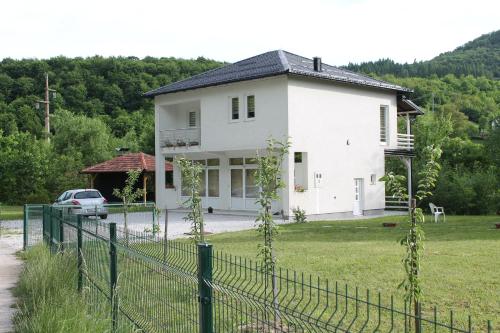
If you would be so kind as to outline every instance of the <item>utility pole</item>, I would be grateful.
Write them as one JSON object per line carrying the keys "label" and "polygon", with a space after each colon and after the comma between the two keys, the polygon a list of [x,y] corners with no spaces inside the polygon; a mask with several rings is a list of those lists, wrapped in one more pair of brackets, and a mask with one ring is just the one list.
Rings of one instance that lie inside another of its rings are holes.
{"label": "utility pole", "polygon": [[55,98],[56,92],[54,89],[50,89],[49,86],[48,73],[45,73],[45,99],[43,100],[39,100],[36,104],[36,108],[39,109],[40,103],[46,104],[45,105],[45,110],[44,123],[46,140],[50,143],[50,103],[49,92],[53,92],[53,96],[51,97]]}

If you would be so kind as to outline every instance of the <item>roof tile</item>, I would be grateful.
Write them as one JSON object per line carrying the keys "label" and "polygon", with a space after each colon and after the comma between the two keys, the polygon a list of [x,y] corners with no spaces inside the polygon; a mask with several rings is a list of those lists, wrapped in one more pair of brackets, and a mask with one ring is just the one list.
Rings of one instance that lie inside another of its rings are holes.
{"label": "roof tile", "polygon": [[[138,170],[150,172],[155,172],[155,156],[146,154],[142,152],[138,153],[131,153],[124,155],[119,156],[112,159],[86,168],[81,171],[83,173],[95,173],[118,172],[126,172],[130,170]],[[174,166],[169,162],[165,162],[165,171],[172,171]]]}

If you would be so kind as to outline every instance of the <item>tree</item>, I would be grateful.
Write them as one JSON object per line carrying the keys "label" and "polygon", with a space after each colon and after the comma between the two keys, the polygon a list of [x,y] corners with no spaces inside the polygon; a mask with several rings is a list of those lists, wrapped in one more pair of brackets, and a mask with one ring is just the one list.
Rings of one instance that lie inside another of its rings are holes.
{"label": "tree", "polygon": [[127,178],[124,186],[121,190],[117,188],[113,189],[113,195],[120,198],[123,204],[124,224],[125,233],[126,237],[126,243],[128,246],[128,226],[127,222],[128,212],[131,204],[137,199],[142,196],[143,192],[139,189],[135,187],[141,172],[140,170],[129,170],[127,173]]}
{"label": "tree", "polygon": [[[441,149],[432,145],[425,148],[423,151],[425,163],[418,173],[419,177],[415,199],[411,200],[412,204],[409,210],[409,228],[407,234],[400,240],[400,244],[405,247],[406,253],[403,259],[403,264],[406,274],[405,279],[400,283],[399,287],[405,289],[405,298],[409,303],[414,305],[415,317],[415,325],[418,333],[419,332],[420,312],[419,304],[422,297],[422,293],[419,273],[421,265],[421,259],[423,248],[423,243],[425,236],[422,225],[425,221],[423,211],[419,206],[425,198],[431,196],[439,175],[439,171],[441,167],[438,161],[441,155]],[[386,186],[393,197],[403,201],[407,201],[409,196],[406,186],[406,176],[396,175],[390,172],[380,179],[386,182]]]}
{"label": "tree", "polygon": [[267,142],[266,155],[257,157],[258,164],[256,182],[260,189],[257,201],[260,207],[259,214],[256,220],[258,227],[258,232],[263,236],[263,243],[259,245],[259,255],[262,259],[263,264],[262,269],[266,276],[266,291],[269,278],[270,277],[272,289],[272,301],[274,306],[275,322],[279,319],[278,304],[278,298],[276,271],[276,259],[274,251],[273,243],[278,231],[277,225],[274,221],[271,210],[272,201],[279,199],[279,190],[285,187],[285,184],[281,177],[283,160],[288,153],[290,145],[288,140],[281,142],[270,138]]}
{"label": "tree", "polygon": [[64,110],[58,110],[53,117],[53,125],[55,134],[52,141],[55,152],[71,156],[81,152],[82,163],[86,166],[94,164],[112,158],[113,145],[114,141],[109,129],[101,120],[80,115],[75,115],[68,111]]}
{"label": "tree", "polygon": [[201,198],[199,193],[201,184],[201,176],[203,169],[201,165],[195,161],[185,159],[185,157],[175,160],[181,171],[183,187],[187,192],[188,198],[183,204],[189,208],[189,212],[185,219],[186,221],[190,221],[191,227],[192,241],[204,243],[204,224],[201,203]]}

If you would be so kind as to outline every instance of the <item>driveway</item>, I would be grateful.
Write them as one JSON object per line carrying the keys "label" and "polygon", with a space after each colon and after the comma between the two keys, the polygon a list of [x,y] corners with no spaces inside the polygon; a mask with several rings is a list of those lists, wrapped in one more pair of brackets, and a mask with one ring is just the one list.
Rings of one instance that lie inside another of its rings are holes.
{"label": "driveway", "polygon": [[[256,216],[251,216],[243,214],[239,215],[219,214],[212,214],[204,213],[205,232],[216,233],[254,229]],[[190,232],[190,222],[184,220],[188,212],[175,210],[168,213],[168,234],[169,238],[173,238],[184,237],[186,233]],[[138,212],[140,213],[129,213],[127,220],[128,228],[137,231],[143,231],[147,228],[151,229],[153,220],[152,213]],[[105,222],[114,222],[123,227],[124,221],[123,214],[110,214]],[[161,232],[164,232],[164,214],[159,217]],[[280,219],[275,221],[279,224],[285,223]]]}

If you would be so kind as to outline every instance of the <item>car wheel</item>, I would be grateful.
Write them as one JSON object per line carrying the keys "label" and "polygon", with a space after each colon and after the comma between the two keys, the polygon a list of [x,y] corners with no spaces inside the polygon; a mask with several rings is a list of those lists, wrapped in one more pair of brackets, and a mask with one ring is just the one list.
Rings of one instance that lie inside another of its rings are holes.
{"label": "car wheel", "polygon": [[105,214],[104,215],[100,215],[100,219],[104,219],[102,220],[107,219],[107,216],[109,215]]}

